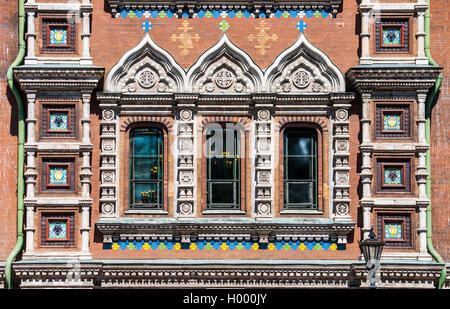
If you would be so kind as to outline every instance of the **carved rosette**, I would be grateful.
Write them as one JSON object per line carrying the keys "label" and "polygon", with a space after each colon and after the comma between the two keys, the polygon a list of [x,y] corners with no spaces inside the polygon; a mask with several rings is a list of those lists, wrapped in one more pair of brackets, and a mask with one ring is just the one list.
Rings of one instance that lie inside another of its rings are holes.
{"label": "carved rosette", "polygon": [[118,190],[117,185],[117,146],[118,142],[117,137],[117,123],[118,119],[115,108],[115,104],[102,103],[100,106],[102,110],[101,114],[102,118],[100,124],[100,129],[101,133],[100,137],[101,141],[100,168],[101,183],[100,188],[100,198],[101,218],[106,218],[115,217],[117,212],[117,194]]}
{"label": "carved rosette", "polygon": [[218,93],[222,92],[227,93],[235,93],[250,92],[254,91],[254,86],[250,79],[246,77],[242,69],[236,64],[231,61],[226,57],[222,57],[207,68],[205,74],[195,81],[193,87],[194,91],[212,93]]}
{"label": "carved rosette", "polygon": [[273,190],[272,181],[273,170],[272,163],[273,158],[272,153],[272,125],[271,120],[272,118],[270,109],[262,108],[256,111],[255,132],[256,163],[255,170],[255,176],[256,180],[255,189],[255,216],[258,218],[271,217],[273,213],[273,198],[272,194]]}
{"label": "carved rosette", "polygon": [[334,102],[334,119],[333,123],[334,155],[334,169],[333,173],[334,177],[333,200],[334,219],[337,221],[351,221],[351,218],[349,214],[350,203],[349,192],[350,187],[349,180],[349,172],[350,168],[349,163],[349,137],[349,120],[348,109],[351,105],[344,102]]}
{"label": "carved rosette", "polygon": [[178,153],[177,166],[177,186],[176,207],[177,217],[191,217],[195,215],[194,202],[195,183],[194,148],[194,119],[192,110],[188,109],[183,109],[178,112],[177,127],[177,149]]}

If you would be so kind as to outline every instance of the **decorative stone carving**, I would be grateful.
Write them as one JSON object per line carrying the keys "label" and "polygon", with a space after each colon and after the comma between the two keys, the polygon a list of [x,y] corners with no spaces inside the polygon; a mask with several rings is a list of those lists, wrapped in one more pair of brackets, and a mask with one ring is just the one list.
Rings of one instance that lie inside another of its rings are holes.
{"label": "decorative stone carving", "polygon": [[340,71],[323,52],[315,47],[308,41],[304,35],[300,35],[296,42],[290,47],[281,53],[267,69],[265,75],[266,91],[272,92],[345,92],[345,79],[343,75]]}
{"label": "decorative stone carving", "polygon": [[219,70],[215,77],[215,82],[217,86],[223,89],[227,89],[228,88],[232,85],[235,79],[234,75],[228,69],[224,68],[220,69],[222,70]]}
{"label": "decorative stone carving", "polygon": [[114,213],[115,209],[114,204],[112,203],[103,203],[101,207],[102,214],[107,215],[112,215]]}
{"label": "decorative stone carving", "polygon": [[310,83],[311,82],[311,78],[309,74],[306,70],[302,69],[300,69],[294,74],[292,79],[294,84],[297,88],[303,89],[307,87]]}
{"label": "decorative stone carving", "polygon": [[259,121],[269,121],[270,119],[270,111],[266,109],[262,109],[257,112],[257,116]]}
{"label": "decorative stone carving", "polygon": [[348,215],[349,209],[348,204],[341,203],[336,205],[336,214],[340,216],[343,216]]}
{"label": "decorative stone carving", "polygon": [[102,111],[102,116],[103,120],[107,121],[111,121],[114,120],[115,116],[115,114],[114,110],[110,109],[106,109]]}
{"label": "decorative stone carving", "polygon": [[271,207],[269,203],[259,203],[257,208],[258,210],[258,214],[261,215],[269,215],[271,211]]}
{"label": "decorative stone carving", "polygon": [[340,121],[344,121],[348,120],[348,111],[344,109],[340,109],[336,111],[336,120]]}
{"label": "decorative stone carving", "polygon": [[180,111],[180,120],[185,121],[191,121],[192,119],[193,114],[191,110],[190,110],[185,109]]}
{"label": "decorative stone carving", "polygon": [[139,84],[144,88],[151,88],[156,82],[156,78],[154,73],[149,69],[143,69],[139,74],[137,78]]}
{"label": "decorative stone carving", "polygon": [[271,183],[269,182],[271,181],[270,176],[271,175],[270,171],[259,171],[257,175],[259,176],[257,177],[258,183],[265,184]]}
{"label": "decorative stone carving", "polygon": [[106,152],[111,152],[115,151],[115,140],[113,139],[104,139],[102,142],[102,150]]}
{"label": "decorative stone carving", "polygon": [[190,203],[184,202],[179,205],[179,210],[180,214],[185,215],[191,215],[193,212],[193,205]]}

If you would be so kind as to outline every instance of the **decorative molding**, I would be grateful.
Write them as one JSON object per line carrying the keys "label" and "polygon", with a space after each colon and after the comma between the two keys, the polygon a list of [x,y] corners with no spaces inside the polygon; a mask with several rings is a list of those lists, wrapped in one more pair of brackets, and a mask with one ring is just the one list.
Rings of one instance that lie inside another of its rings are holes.
{"label": "decorative molding", "polygon": [[206,10],[214,10],[220,8],[242,10],[252,10],[256,16],[261,14],[259,13],[270,14],[278,10],[331,10],[335,15],[341,7],[342,0],[324,0],[318,1],[304,0],[300,1],[286,0],[271,0],[259,3],[255,3],[247,0],[234,0],[226,4],[217,0],[209,1],[202,0],[186,1],[178,1],[172,0],[156,1],[124,0],[106,0],[113,15],[122,10],[148,10],[162,7],[176,11],[180,16],[186,11],[188,15],[192,16],[195,10],[199,8]]}
{"label": "decorative molding", "polygon": [[185,72],[176,62],[170,54],[155,43],[147,33],[139,44],[124,54],[116,65],[109,72],[105,80],[105,91],[110,92],[182,92],[186,89],[184,83],[185,77]]}
{"label": "decorative molding", "polygon": [[309,42],[304,34],[300,34],[296,42],[290,47],[277,56],[273,63],[265,70],[265,91],[271,92],[292,93],[302,93],[300,92],[312,93],[345,92],[345,80],[344,76],[340,71],[322,51],[315,47]]}

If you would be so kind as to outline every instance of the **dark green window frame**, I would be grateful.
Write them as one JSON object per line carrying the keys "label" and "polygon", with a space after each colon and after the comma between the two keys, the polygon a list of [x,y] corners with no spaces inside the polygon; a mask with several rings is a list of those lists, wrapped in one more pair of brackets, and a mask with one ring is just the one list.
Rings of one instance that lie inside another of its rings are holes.
{"label": "dark green window frame", "polygon": [[241,148],[240,144],[241,138],[241,131],[232,124],[221,124],[220,126],[216,124],[218,126],[206,129],[206,210],[238,210],[241,206],[241,155],[240,157]]}
{"label": "dark green window frame", "polygon": [[129,165],[129,187],[130,191],[129,200],[129,205],[130,209],[146,209],[159,210],[163,209],[164,173],[164,134],[162,128],[152,127],[137,127],[130,130]]}
{"label": "dark green window frame", "polygon": [[318,207],[318,199],[317,195],[318,189],[318,148],[317,133],[315,129],[296,127],[290,127],[283,130],[283,171],[284,193],[284,200],[283,207],[287,210],[316,210]]}

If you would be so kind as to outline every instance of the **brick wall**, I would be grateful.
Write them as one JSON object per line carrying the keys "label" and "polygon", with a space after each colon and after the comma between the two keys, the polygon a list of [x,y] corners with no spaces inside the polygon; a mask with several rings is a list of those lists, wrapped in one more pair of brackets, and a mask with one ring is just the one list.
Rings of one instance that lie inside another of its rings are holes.
{"label": "brick wall", "polygon": [[0,261],[5,261],[15,244],[16,238],[16,210],[17,206],[16,194],[17,172],[16,166],[17,158],[17,109],[14,97],[7,85],[6,78],[8,68],[15,59],[17,54],[17,1],[3,1],[0,5],[0,70],[0,111],[0,138],[1,142],[0,149]]}
{"label": "brick wall", "polygon": [[438,65],[443,66],[443,80],[438,101],[432,112],[431,129],[431,152],[432,168],[431,175],[432,179],[433,241],[435,248],[448,263],[450,260],[450,209],[448,205],[450,198],[450,161],[449,126],[448,121],[450,118],[450,60],[449,55],[450,51],[449,40],[450,42],[449,21],[449,2],[445,0],[439,0],[435,1],[431,1],[431,55]]}

